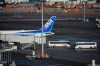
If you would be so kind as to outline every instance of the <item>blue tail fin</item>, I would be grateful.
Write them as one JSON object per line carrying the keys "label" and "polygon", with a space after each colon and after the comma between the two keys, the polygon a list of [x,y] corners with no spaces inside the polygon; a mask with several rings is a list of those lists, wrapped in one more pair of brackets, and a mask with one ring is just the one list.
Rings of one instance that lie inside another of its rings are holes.
{"label": "blue tail fin", "polygon": [[[52,28],[56,18],[56,16],[52,16],[45,24],[43,27],[43,32],[51,32]],[[42,31],[42,27],[41,29],[38,30],[41,31]]]}
{"label": "blue tail fin", "polygon": [[[45,24],[43,27],[43,32],[47,33],[50,32],[51,32],[52,28],[56,18],[56,16],[52,16]],[[16,35],[18,35],[22,36],[23,35],[25,36],[28,35],[26,36],[34,34],[42,33],[42,27],[41,29],[28,31],[20,32],[16,33]]]}

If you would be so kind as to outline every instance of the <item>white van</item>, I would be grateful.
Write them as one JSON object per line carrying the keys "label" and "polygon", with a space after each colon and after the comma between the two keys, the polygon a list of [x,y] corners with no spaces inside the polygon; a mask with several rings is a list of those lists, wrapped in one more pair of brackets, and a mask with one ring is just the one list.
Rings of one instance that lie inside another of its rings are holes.
{"label": "white van", "polygon": [[75,49],[88,48],[92,48],[90,49],[94,48],[97,48],[97,42],[76,42],[75,45],[76,43]]}
{"label": "white van", "polygon": [[70,45],[69,41],[49,41],[48,43],[49,47],[70,47]]}

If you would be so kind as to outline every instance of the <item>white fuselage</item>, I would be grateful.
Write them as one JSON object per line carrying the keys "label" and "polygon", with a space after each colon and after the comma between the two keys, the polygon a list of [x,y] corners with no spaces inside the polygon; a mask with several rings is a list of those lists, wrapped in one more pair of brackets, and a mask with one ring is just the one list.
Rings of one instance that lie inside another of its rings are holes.
{"label": "white fuselage", "polygon": [[2,30],[4,31],[0,31],[0,34],[13,34],[19,32],[32,31],[30,30]]}

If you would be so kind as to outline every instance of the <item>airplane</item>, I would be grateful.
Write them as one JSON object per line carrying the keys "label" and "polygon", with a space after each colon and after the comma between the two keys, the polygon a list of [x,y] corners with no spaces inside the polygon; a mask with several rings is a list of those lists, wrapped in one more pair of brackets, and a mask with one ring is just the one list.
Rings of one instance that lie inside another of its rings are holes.
{"label": "airplane", "polygon": [[10,34],[20,36],[28,36],[32,35],[37,36],[42,36],[42,33],[44,37],[45,36],[52,35],[55,33],[51,32],[52,30],[52,28],[56,19],[56,16],[52,16],[44,25],[43,28],[43,33],[42,32],[42,28],[41,28],[37,30],[12,30],[0,31],[0,34]]}

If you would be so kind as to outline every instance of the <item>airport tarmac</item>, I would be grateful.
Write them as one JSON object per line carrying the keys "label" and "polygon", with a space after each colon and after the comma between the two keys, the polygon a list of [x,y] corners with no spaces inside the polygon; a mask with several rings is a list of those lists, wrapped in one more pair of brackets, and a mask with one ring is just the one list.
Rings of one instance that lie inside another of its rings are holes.
{"label": "airport tarmac", "polygon": [[[73,36],[72,38],[72,34],[68,35],[59,35],[49,36],[47,39],[50,41],[58,41],[63,40],[61,41],[65,40],[64,41],[66,40],[70,42],[71,48],[66,48],[62,47],[61,49],[61,47],[49,48],[45,48],[45,52],[47,53],[54,58],[67,60],[77,62],[84,63],[88,64],[92,62],[92,60],[96,60],[97,61],[95,62],[100,64],[100,56],[99,58],[100,54],[100,38],[98,37],[83,37],[79,36],[81,37],[77,36]],[[98,45],[96,46],[99,48],[95,49],[75,49],[75,42],[81,42],[79,41],[88,42],[86,41],[93,42],[97,42]]]}
{"label": "airport tarmac", "polygon": [[86,64],[82,63],[78,63],[70,61],[59,60],[57,59],[52,58],[46,59],[30,59],[32,60],[24,58],[18,55],[19,56],[13,55],[12,59],[15,61],[16,65],[17,66],[86,66]]}
{"label": "airport tarmac", "polygon": [[[47,40],[68,40],[72,43],[70,44],[74,44],[74,42],[79,41],[96,41],[98,42],[98,46],[100,46],[100,29],[96,27],[96,25],[95,21],[85,22],[79,21],[67,20],[69,21],[65,20],[66,21],[62,20],[57,20],[54,25],[53,30],[54,34],[55,33],[53,36],[49,36],[48,35]],[[58,59],[62,59],[64,60],[77,62],[82,63],[91,63],[93,58],[94,59],[95,59],[97,64],[98,63],[100,62],[100,56],[99,58],[100,54],[100,47],[97,48],[99,49],[95,51],[95,50],[80,51],[76,51],[76,50],[72,48],[73,49],[59,48],[44,48],[46,49],[45,52],[46,52],[54,58]],[[25,29],[37,29],[41,27],[41,22],[39,21],[7,21],[9,22],[4,21],[0,21],[1,22],[0,25],[0,30],[13,30],[17,29],[15,30],[22,29],[20,30]]]}
{"label": "airport tarmac", "polygon": [[89,49],[83,50],[85,49],[81,50],[83,49],[79,50],[72,49],[62,48],[47,48],[45,51],[46,53],[53,57],[53,58],[66,60],[71,61],[82,63],[88,64],[92,63],[92,60],[96,60],[97,61],[95,62],[100,64],[100,56],[99,58],[100,54],[97,49]]}

